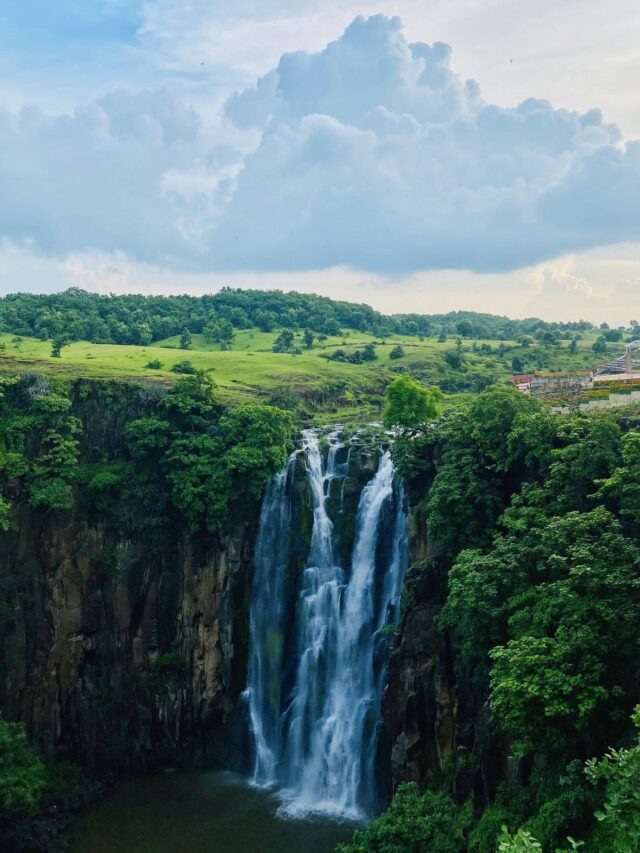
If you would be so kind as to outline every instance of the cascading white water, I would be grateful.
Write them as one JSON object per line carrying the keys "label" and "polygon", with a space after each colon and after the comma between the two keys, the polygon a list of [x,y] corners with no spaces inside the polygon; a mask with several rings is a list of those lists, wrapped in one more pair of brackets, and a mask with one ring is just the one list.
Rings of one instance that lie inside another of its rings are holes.
{"label": "cascading white water", "polygon": [[288,556],[288,538],[291,508],[287,493],[287,481],[295,453],[284,470],[277,475],[267,488],[262,505],[259,531],[254,560],[255,570],[250,618],[251,645],[248,676],[250,717],[255,741],[254,781],[262,786],[276,784],[277,745],[279,738],[282,666],[283,662],[286,607],[284,596]]}
{"label": "cascading white water", "polygon": [[378,471],[360,493],[351,561],[346,569],[338,564],[333,523],[327,511],[327,497],[333,479],[346,475],[348,465],[337,461],[342,447],[338,431],[331,434],[325,465],[317,432],[309,430],[303,433],[303,451],[314,516],[309,551],[300,579],[297,600],[290,606],[285,595],[289,542],[286,529],[292,517],[290,484],[298,453],[292,455],[285,470],[273,481],[265,497],[256,552],[254,586],[251,610],[251,646],[248,691],[250,714],[255,744],[254,780],[257,784],[282,786],[283,810],[292,815],[320,812],[356,818],[370,814],[376,807],[375,771],[381,698],[388,645],[388,627],[396,622],[406,558],[406,519],[402,489],[396,481],[389,452],[381,455]]}

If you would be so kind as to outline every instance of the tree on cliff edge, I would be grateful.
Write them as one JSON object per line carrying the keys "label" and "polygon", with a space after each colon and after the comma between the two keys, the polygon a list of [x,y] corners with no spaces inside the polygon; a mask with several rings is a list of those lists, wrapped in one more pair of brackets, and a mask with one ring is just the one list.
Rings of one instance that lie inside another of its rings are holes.
{"label": "tree on cliff edge", "polygon": [[414,430],[428,422],[437,419],[441,413],[439,403],[443,395],[439,388],[427,388],[409,376],[401,375],[388,386],[385,393],[386,403],[383,418],[385,427],[389,429],[398,428],[405,430]]}

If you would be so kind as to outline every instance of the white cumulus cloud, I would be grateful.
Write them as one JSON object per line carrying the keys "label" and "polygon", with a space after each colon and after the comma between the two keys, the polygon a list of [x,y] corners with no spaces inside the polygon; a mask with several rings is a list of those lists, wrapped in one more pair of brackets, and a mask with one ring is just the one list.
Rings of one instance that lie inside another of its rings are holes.
{"label": "white cumulus cloud", "polygon": [[[640,142],[629,141],[595,109],[583,113],[555,108],[547,101],[532,97],[509,109],[484,101],[478,84],[457,75],[448,44],[409,42],[397,17],[357,17],[340,37],[318,52],[289,52],[252,86],[229,97],[222,117],[199,112],[174,93],[115,91],[67,114],[51,116],[36,108],[0,113],[0,238],[59,256],[90,251],[121,253],[137,261],[178,269],[246,271],[312,270],[339,267],[400,276],[423,270],[455,269],[488,272],[520,269],[580,250],[638,240],[640,232]],[[158,38],[175,24],[176,5],[168,1],[147,8],[147,25]],[[221,129],[220,120],[233,127],[212,140],[211,127]],[[283,15],[295,4],[282,0]]]}
{"label": "white cumulus cloud", "polygon": [[246,157],[221,219],[212,233],[213,259],[220,266],[273,269],[344,265],[389,272],[445,268],[505,270],[539,262],[572,250],[637,238],[640,233],[640,143],[623,143],[618,128],[605,122],[597,108],[583,114],[553,107],[547,101],[531,98],[512,109],[484,103],[477,82],[461,80],[451,68],[451,50],[446,44],[407,43],[399,19],[381,16],[355,19],[342,36],[319,53],[289,53],[253,87],[230,97],[225,113],[241,128],[261,127],[261,144]]}

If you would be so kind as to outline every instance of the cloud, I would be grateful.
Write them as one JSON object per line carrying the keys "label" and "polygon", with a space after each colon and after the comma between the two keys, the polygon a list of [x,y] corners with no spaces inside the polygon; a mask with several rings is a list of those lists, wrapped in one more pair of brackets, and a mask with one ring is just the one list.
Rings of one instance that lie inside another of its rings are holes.
{"label": "cloud", "polygon": [[451,68],[451,50],[446,44],[408,44],[398,19],[380,16],[356,19],[339,39],[317,54],[289,54],[254,86],[230,97],[225,113],[241,128],[260,126],[263,135],[257,149],[247,156],[212,240],[213,258],[219,266],[275,269],[343,265],[393,273],[422,269],[463,268],[479,271],[506,270],[533,264],[569,251],[636,238],[640,233],[640,144],[621,142],[621,133],[595,110],[582,114],[552,107],[547,101],[531,98],[512,109],[484,103],[476,82],[461,80]]}
{"label": "cloud", "polygon": [[[89,251],[121,253],[135,260],[176,269],[246,271],[291,271],[347,267],[386,276],[402,276],[421,270],[508,271],[545,262],[571,252],[638,239],[640,231],[640,142],[628,141],[594,109],[583,113],[555,108],[546,100],[530,98],[510,109],[485,102],[477,82],[461,78],[454,69],[449,45],[408,41],[398,17],[357,17],[340,37],[318,52],[284,53],[276,67],[227,100],[222,120],[233,127],[211,142],[212,115],[200,114],[173,91],[110,92],[67,114],[52,116],[34,108],[0,115],[0,237],[60,256]],[[168,1],[142,5],[143,37],[162,40],[210,4],[201,0],[188,4],[181,19],[175,3]],[[245,2],[237,13],[254,23],[252,2]],[[295,4],[282,0],[277,13],[289,15]]]}
{"label": "cloud", "polygon": [[135,258],[171,263],[197,253],[193,246],[187,246],[177,224],[184,207],[180,194],[163,189],[163,177],[169,169],[195,165],[200,119],[196,113],[163,91],[132,94],[119,90],[78,109],[71,115],[48,116],[36,107],[22,109],[17,115],[0,110],[0,136],[4,155],[0,159],[0,235],[18,244],[29,244],[34,250],[59,254],[92,249],[124,252]]}

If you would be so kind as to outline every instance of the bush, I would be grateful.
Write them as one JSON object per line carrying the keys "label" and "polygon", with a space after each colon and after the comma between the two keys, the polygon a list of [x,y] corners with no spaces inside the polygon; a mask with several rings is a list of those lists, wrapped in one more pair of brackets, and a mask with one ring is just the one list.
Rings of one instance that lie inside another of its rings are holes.
{"label": "bush", "polygon": [[22,811],[32,815],[37,809],[40,798],[46,784],[46,771],[43,763],[28,744],[24,725],[20,723],[10,723],[0,717],[0,814],[10,814]]}
{"label": "bush", "polygon": [[162,362],[158,359],[154,359],[150,361],[146,364],[146,368],[157,370],[162,368]]}
{"label": "bush", "polygon": [[422,793],[414,783],[399,786],[390,808],[363,830],[356,831],[351,842],[338,846],[337,853],[465,853],[467,846],[466,840],[472,821],[471,802],[460,808],[450,796],[444,793],[429,791]]}
{"label": "bush", "polygon": [[392,349],[389,354],[389,359],[396,360],[405,357],[405,349],[400,345],[398,345]]}
{"label": "bush", "polygon": [[186,375],[194,375],[197,373],[197,369],[194,366],[190,360],[183,360],[173,365],[170,369],[172,372],[181,374]]}

